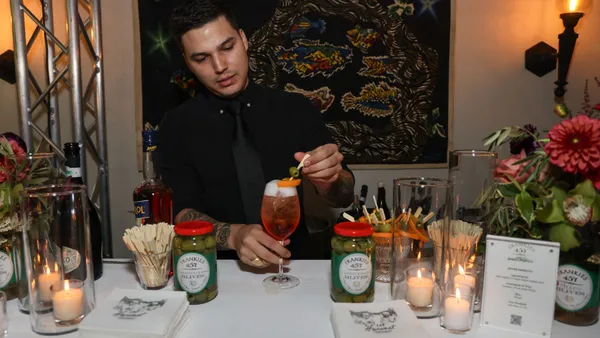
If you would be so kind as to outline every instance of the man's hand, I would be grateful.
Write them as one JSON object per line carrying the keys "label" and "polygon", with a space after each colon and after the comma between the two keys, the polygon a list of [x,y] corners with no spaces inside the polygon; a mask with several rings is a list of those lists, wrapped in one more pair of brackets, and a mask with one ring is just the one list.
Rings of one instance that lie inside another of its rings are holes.
{"label": "man's hand", "polygon": [[[332,207],[345,207],[352,203],[354,194],[354,178],[350,172],[342,168],[343,155],[339,152],[337,144],[326,144],[308,152],[311,156],[304,161],[303,173],[303,177],[309,179],[316,189],[320,196],[322,196],[327,204]],[[294,156],[296,160],[300,162],[307,153],[297,152]]]}
{"label": "man's hand", "polygon": [[[289,264],[290,252],[276,240],[263,231],[262,225],[256,224],[252,224],[248,225],[242,224],[232,225],[231,245],[236,251],[241,261],[251,266],[262,268],[269,266],[271,264],[279,264],[281,256],[283,259],[283,265]],[[289,245],[289,239],[285,239],[284,245]]]}
{"label": "man's hand", "polygon": [[[326,190],[337,180],[342,169],[341,164],[344,156],[339,152],[337,144],[326,144],[308,152],[311,156],[304,161],[303,175],[313,183],[318,190]],[[296,160],[300,162],[307,153],[299,152],[294,155]]]}

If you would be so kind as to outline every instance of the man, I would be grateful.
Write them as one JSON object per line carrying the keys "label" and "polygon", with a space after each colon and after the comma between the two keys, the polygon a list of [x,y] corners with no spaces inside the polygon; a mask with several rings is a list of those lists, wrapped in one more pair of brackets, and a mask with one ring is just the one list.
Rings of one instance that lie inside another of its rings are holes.
{"label": "man", "polygon": [[[243,31],[239,29],[231,12],[219,2],[212,0],[188,1],[174,9],[171,18],[172,32],[182,51],[186,64],[204,86],[205,90],[167,114],[159,127],[160,150],[163,154],[162,173],[165,183],[173,189],[175,222],[194,220],[207,220],[215,225],[217,242],[220,250],[234,249],[242,262],[258,267],[279,263],[281,256],[287,265],[292,251],[300,252],[311,245],[305,242],[309,234],[302,220],[294,234],[283,245],[265,233],[260,223],[260,205],[265,182],[287,176],[290,167],[296,167],[306,154],[311,155],[304,163],[302,178],[309,181],[326,203],[333,207],[346,207],[353,201],[354,176],[342,163],[343,157],[331,140],[319,111],[303,96],[261,87],[251,82],[248,77],[248,41]],[[306,253],[295,258],[311,258]]]}

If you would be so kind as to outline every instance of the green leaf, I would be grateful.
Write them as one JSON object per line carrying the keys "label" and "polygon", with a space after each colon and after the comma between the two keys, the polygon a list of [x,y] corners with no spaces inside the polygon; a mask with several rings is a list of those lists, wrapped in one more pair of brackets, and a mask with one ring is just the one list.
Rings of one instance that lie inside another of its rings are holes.
{"label": "green leaf", "polygon": [[509,136],[511,132],[511,128],[510,127],[508,128],[504,128],[501,133],[499,137],[498,138],[497,144],[502,144]]}
{"label": "green leaf", "polygon": [[536,182],[531,182],[531,183],[527,185],[527,190],[533,197],[546,198],[551,197],[552,195],[551,191],[548,190],[543,187],[540,183]]}
{"label": "green leaf", "polygon": [[567,195],[566,191],[556,186],[552,186],[551,189],[552,193],[553,193],[556,200],[560,203],[562,209],[562,205],[567,196]]}
{"label": "green leaf", "polygon": [[592,221],[600,221],[600,195],[597,195],[592,206]]}
{"label": "green leaf", "polygon": [[535,217],[534,210],[533,201],[531,197],[527,191],[521,191],[521,193],[515,197],[515,201],[519,212],[524,220],[530,225],[532,221],[533,221]]}
{"label": "green leaf", "polygon": [[589,207],[594,201],[596,197],[596,191],[593,184],[591,180],[587,179],[580,183],[572,190],[569,193],[570,196],[579,195],[583,196],[585,205]]}
{"label": "green leaf", "polygon": [[537,220],[543,223],[552,223],[563,222],[565,219],[564,211],[563,210],[562,203],[555,199],[550,204],[546,205],[546,207],[540,211],[538,211],[536,216]]}
{"label": "green leaf", "polygon": [[484,146],[489,146],[494,143],[500,134],[501,132],[501,130],[499,130],[490,135],[484,139]]}
{"label": "green leaf", "polygon": [[517,187],[519,191],[523,191],[521,184],[520,184],[511,176],[507,174],[503,174],[511,181],[511,183]]}
{"label": "green leaf", "polygon": [[[535,157],[531,156],[533,157],[527,165],[520,171],[518,175],[522,175],[525,173],[536,164],[540,161],[541,157]],[[531,176],[529,177],[534,176],[534,174],[533,172]],[[532,157],[527,157],[530,158]]]}
{"label": "green leaf", "polygon": [[494,187],[495,186],[491,185],[487,187],[486,187],[477,198],[473,205],[474,208],[478,208],[482,206],[488,199],[490,195],[493,191]]}
{"label": "green leaf", "polygon": [[573,248],[578,247],[581,243],[581,237],[578,231],[574,227],[567,223],[563,222],[552,226],[550,229],[549,236],[550,241],[556,242],[560,243],[561,251],[567,251]]}
{"label": "green leaf", "polygon": [[501,184],[498,184],[497,189],[498,193],[503,197],[508,198],[513,198],[517,196],[520,192],[520,191],[514,184],[510,183],[505,183]]}

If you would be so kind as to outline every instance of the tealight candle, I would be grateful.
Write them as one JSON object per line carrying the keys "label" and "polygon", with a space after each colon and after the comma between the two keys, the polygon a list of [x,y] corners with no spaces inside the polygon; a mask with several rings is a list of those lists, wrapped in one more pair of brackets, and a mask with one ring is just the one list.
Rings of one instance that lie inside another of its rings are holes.
{"label": "tealight candle", "polygon": [[461,297],[460,287],[455,289],[455,296],[450,295],[446,298],[444,303],[443,326],[445,329],[463,332],[470,330],[471,326],[471,305],[469,300]]}
{"label": "tealight candle", "polygon": [[459,273],[455,275],[454,280],[455,283],[459,284],[463,284],[473,288],[475,288],[476,284],[476,279],[475,277],[471,275],[465,274],[465,272],[461,265],[459,265]]}
{"label": "tealight candle", "polygon": [[417,269],[417,276],[410,277],[409,268],[407,272],[409,275],[407,279],[407,292],[406,299],[409,304],[415,307],[428,307],[432,305],[433,301],[434,282],[432,278],[422,276],[421,271],[423,269]]}
{"label": "tealight candle", "polygon": [[54,284],[53,289],[54,292],[52,298],[54,317],[56,321],[70,321],[80,319],[83,315],[83,292],[81,288],[81,282],[77,280],[64,280],[66,281]]}
{"label": "tealight candle", "polygon": [[61,275],[59,272],[51,271],[47,264],[43,268],[44,273],[40,274],[38,277],[40,300],[44,302],[51,302],[52,298],[51,286],[57,282],[61,280]]}

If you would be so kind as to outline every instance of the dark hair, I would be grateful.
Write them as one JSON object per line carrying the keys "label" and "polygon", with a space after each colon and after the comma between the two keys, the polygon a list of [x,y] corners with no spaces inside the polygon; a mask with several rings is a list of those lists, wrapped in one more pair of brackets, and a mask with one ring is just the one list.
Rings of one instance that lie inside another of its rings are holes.
{"label": "dark hair", "polygon": [[170,17],[170,29],[176,41],[180,48],[182,47],[181,42],[181,36],[193,29],[199,28],[210,22],[216,20],[223,15],[236,31],[240,29],[231,10],[222,0],[187,0],[180,5],[174,8]]}

